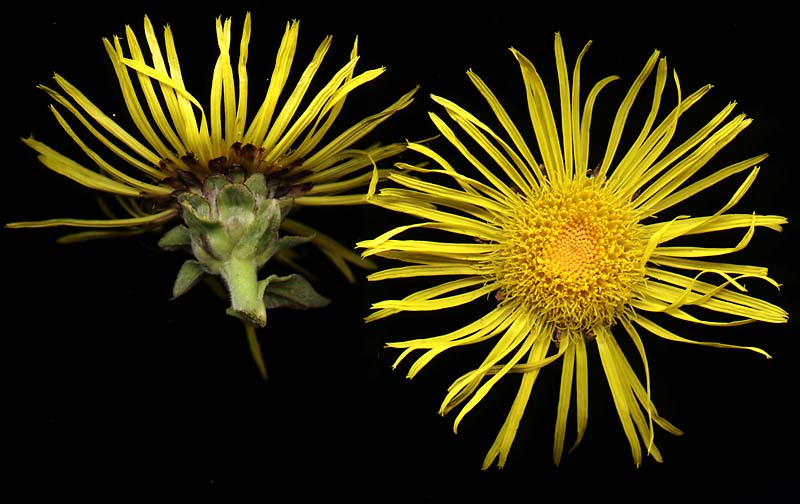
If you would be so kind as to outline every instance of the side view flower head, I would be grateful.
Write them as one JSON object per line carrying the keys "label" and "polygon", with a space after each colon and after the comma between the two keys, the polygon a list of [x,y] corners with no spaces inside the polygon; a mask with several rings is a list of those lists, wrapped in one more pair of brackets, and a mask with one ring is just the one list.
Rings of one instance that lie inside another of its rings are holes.
{"label": "side view flower head", "polygon": [[54,102],[49,107],[61,127],[84,154],[84,161],[73,159],[32,137],[23,140],[46,167],[100,193],[112,195],[118,209],[102,202],[107,219],[60,218],[7,224],[12,228],[36,228],[58,226],[93,228],[63,237],[63,242],[163,231],[167,225],[183,220],[165,233],[159,244],[167,250],[185,250],[194,256],[182,266],[174,286],[174,297],[184,293],[206,274],[221,277],[231,299],[228,313],[244,321],[252,346],[255,342],[254,328],[266,326],[266,309],[277,307],[309,308],[327,303],[300,274],[259,279],[259,271],[272,256],[302,272],[291,247],[307,242],[317,246],[350,281],[354,278],[350,266],[371,267],[370,263],[334,240],[287,215],[296,207],[363,204],[367,189],[388,172],[375,164],[406,149],[404,143],[355,147],[373,129],[412,101],[414,89],[379,111],[334,135],[332,129],[350,93],[384,73],[383,67],[357,73],[358,40],[353,45],[348,62],[323,83],[314,95],[310,91],[333,40],[326,36],[290,91],[288,84],[298,42],[299,22],[287,23],[266,92],[254,114],[249,110],[251,79],[247,71],[252,18],[247,13],[238,47],[238,62],[233,63],[231,19],[215,20],[219,53],[212,73],[209,105],[205,109],[184,82],[171,28],[165,26],[162,43],[149,19],[145,16],[143,45],[128,25],[124,38],[103,39],[135,132],[130,132],[59,74],[54,75],[56,87],[40,86]]}
{"label": "side view flower head", "polygon": [[[425,145],[413,142],[408,147],[430,159],[432,166],[397,165],[402,170],[387,177],[400,187],[385,187],[370,200],[373,204],[420,220],[359,243],[364,257],[379,256],[408,263],[369,275],[371,281],[431,276],[439,282],[402,299],[376,302],[367,322],[404,312],[436,311],[461,306],[492,295],[491,308],[470,323],[445,334],[391,343],[389,347],[404,349],[394,366],[412,353],[422,351],[407,373],[410,379],[444,350],[490,341],[494,345],[478,367],[453,381],[440,408],[442,416],[460,406],[453,430],[500,380],[516,374],[520,386],[504,422],[482,465],[505,464],[536,380],[543,368],[560,361],[561,377],[553,446],[554,463],[561,461],[572,400],[576,427],[573,448],[581,442],[587,426],[589,397],[588,352],[597,350],[635,465],[640,465],[644,451],[658,461],[663,460],[654,442],[654,424],[675,435],[682,432],[660,416],[651,398],[650,373],[644,346],[648,337],[721,348],[744,348],[770,357],[759,348],[685,339],[656,322],[659,315],[707,326],[732,326],[756,321],[786,323],[788,314],[780,307],[747,294],[743,279],[759,279],[777,287],[766,268],[714,260],[746,248],[758,227],[779,231],[787,221],[783,216],[730,212],[754,182],[765,155],[758,155],[703,174],[706,164],[752,122],[744,114],[732,115],[736,103],[730,103],[687,139],[676,136],[679,119],[712,88],[707,85],[686,96],[674,71],[676,105],[662,112],[669,75],[666,60],[654,52],[630,87],[616,113],[601,159],[591,159],[589,146],[592,112],[600,91],[618,77],[602,78],[584,96],[581,86],[581,63],[590,43],[580,52],[570,77],[561,39],[557,33],[554,45],[559,94],[550,98],[534,64],[515,49],[510,50],[520,66],[534,136],[530,141],[482,79],[470,70],[468,76],[490,108],[500,128],[493,128],[468,111],[443,97],[431,96],[457,128],[435,112],[429,115],[438,130],[464,159],[449,159]],[[660,221],[656,216],[737,174],[745,175],[728,202],[711,215],[682,215]],[[648,80],[654,92],[642,127],[630,133],[631,108]],[[690,244],[691,239],[728,230],[741,230],[739,242],[710,247]],[[617,340],[628,337],[645,372],[637,374]],[[449,233],[449,239],[427,240],[430,230]],[[554,114],[550,99],[555,99],[560,115]],[[440,184],[424,178],[443,177]],[[623,149],[623,137],[633,141]]]}

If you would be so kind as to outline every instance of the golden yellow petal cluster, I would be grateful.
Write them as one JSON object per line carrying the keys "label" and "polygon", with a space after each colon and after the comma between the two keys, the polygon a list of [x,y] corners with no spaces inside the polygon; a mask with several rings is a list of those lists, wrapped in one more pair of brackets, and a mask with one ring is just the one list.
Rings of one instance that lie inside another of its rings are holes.
{"label": "golden yellow petal cluster", "polygon": [[[68,226],[101,229],[67,236],[64,241],[123,235],[160,227],[181,215],[172,196],[193,182],[234,167],[283,179],[293,187],[301,188],[293,203],[308,206],[363,204],[366,191],[356,192],[388,172],[375,164],[404,151],[405,145],[396,143],[359,148],[355,145],[388,118],[411,103],[414,89],[388,106],[343,129],[334,127],[349,94],[383,74],[384,68],[355,72],[359,59],[357,39],[345,65],[319,84],[322,65],[333,39],[325,37],[300,75],[291,78],[298,44],[299,21],[287,22],[271,75],[252,77],[247,71],[252,20],[248,12],[238,42],[233,36],[231,19],[217,19],[215,29],[219,54],[214,65],[206,108],[185,83],[172,28],[166,25],[160,38],[148,17],[144,18],[144,38],[140,38],[129,25],[123,37],[102,40],[113,67],[131,124],[122,124],[114,114],[107,114],[61,74],[54,75],[55,87],[40,86],[51,98],[50,110],[61,127],[84,154],[83,161],[70,157],[31,137],[24,139],[47,168],[91,189],[114,196],[119,209],[103,207],[109,219],[82,219],[64,218],[8,224],[13,228]],[[328,237],[289,217],[282,224],[283,231],[308,235],[348,278],[353,279],[348,264],[367,265],[357,254]],[[267,88],[254,110],[251,88]],[[130,216],[119,218],[119,210]]]}
{"label": "golden yellow petal cluster", "polygon": [[[372,240],[360,242],[365,257],[378,256],[407,263],[371,274],[370,281],[429,277],[433,285],[400,299],[378,301],[368,322],[405,312],[428,312],[463,306],[479,299],[492,299],[489,309],[470,323],[444,334],[388,344],[404,350],[394,366],[414,352],[421,352],[407,373],[410,378],[448,349],[485,342],[493,345],[479,366],[454,380],[439,409],[442,415],[460,406],[454,427],[504,378],[516,378],[519,388],[502,427],[482,466],[505,464],[540,370],[560,360],[561,380],[553,446],[554,463],[561,462],[570,412],[575,412],[575,447],[581,442],[588,423],[588,351],[597,350],[635,464],[640,465],[644,451],[659,462],[662,456],[654,443],[654,424],[673,434],[682,433],[659,415],[652,401],[645,341],[651,337],[723,348],[744,348],[769,356],[758,348],[685,339],[655,321],[663,316],[716,327],[756,322],[785,323],[788,315],[780,307],[747,294],[743,279],[759,279],[778,287],[765,268],[712,260],[744,249],[760,227],[779,231],[786,220],[783,216],[729,212],[750,188],[766,155],[759,155],[725,166],[712,166],[715,155],[751,123],[743,114],[731,116],[735,106],[732,102],[685,139],[677,136],[679,119],[712,88],[707,85],[685,96],[674,71],[674,100],[664,94],[669,78],[666,61],[655,51],[631,85],[618,108],[600,158],[590,159],[590,128],[594,107],[602,89],[618,77],[603,78],[582,94],[580,71],[589,43],[579,55],[570,74],[559,34],[554,43],[559,93],[552,97],[532,62],[512,48],[521,71],[530,123],[517,125],[486,83],[471,71],[467,74],[490,109],[495,128],[446,98],[431,96],[447,116],[431,112],[430,117],[454,154],[416,142],[408,147],[428,159],[426,165],[397,164],[403,170],[388,177],[396,185],[384,188],[370,200],[376,206],[415,217],[418,222],[395,228]],[[711,215],[679,215],[666,221],[657,219],[663,212],[740,173],[747,173],[730,199]],[[732,230],[742,233],[738,243],[710,247],[691,242],[694,237]],[[646,84],[651,98],[646,116],[636,127],[632,110]],[[638,375],[617,340],[626,337],[645,372]],[[439,231],[438,239],[421,239]],[[702,311],[716,313],[704,319]]]}

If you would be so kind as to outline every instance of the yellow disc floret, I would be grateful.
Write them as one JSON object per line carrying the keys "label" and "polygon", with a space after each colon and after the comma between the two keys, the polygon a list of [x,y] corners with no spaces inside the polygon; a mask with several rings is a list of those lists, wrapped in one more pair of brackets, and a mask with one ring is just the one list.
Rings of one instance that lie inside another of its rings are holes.
{"label": "yellow disc floret", "polygon": [[598,324],[610,325],[628,301],[634,288],[643,282],[644,272],[642,257],[644,244],[635,212],[630,205],[615,196],[595,179],[578,179],[559,187],[543,187],[541,193],[515,206],[516,210],[503,224],[505,237],[496,256],[499,283],[504,301],[520,303],[537,317],[562,329],[574,331],[590,331]]}

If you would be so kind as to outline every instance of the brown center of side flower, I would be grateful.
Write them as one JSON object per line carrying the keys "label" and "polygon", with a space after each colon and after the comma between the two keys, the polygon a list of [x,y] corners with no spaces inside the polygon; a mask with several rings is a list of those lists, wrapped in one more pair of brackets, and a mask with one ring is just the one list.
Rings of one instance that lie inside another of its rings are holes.
{"label": "brown center of side flower", "polygon": [[285,163],[276,162],[268,163],[264,161],[265,153],[264,149],[251,144],[243,144],[236,142],[230,148],[227,154],[203,163],[190,153],[176,159],[161,159],[160,164],[161,170],[170,175],[163,181],[176,189],[176,195],[188,190],[201,188],[204,182],[209,176],[216,175],[230,176],[236,179],[245,178],[257,173],[264,175],[268,185],[273,189],[271,198],[296,198],[311,190],[312,184],[301,182],[302,177],[308,173],[302,170],[303,159],[299,158]]}

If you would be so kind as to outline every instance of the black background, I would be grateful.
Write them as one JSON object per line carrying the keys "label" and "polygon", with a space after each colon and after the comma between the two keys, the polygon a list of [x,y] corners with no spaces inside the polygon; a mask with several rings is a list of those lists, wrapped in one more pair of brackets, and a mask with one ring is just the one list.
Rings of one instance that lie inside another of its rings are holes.
{"label": "black background", "polygon": [[[554,468],[551,451],[559,368],[543,373],[505,469],[480,472],[480,465],[511,403],[513,383],[489,396],[452,434],[453,418],[435,415],[449,383],[478,363],[482,350],[446,353],[412,382],[390,367],[398,352],[383,349],[385,341],[436,334],[458,321],[443,313],[431,318],[401,317],[363,326],[370,302],[407,293],[403,285],[348,284],[321,261],[313,264],[323,292],[335,299],[330,307],[309,313],[275,312],[260,338],[271,378],[263,383],[251,359],[241,327],[208,292],[199,289],[170,302],[171,284],[183,258],[156,250],[153,237],[57,246],[58,231],[3,230],[3,323],[4,415],[15,423],[4,431],[5,478],[33,493],[99,493],[107,497],[156,488],[224,494],[245,491],[258,498],[294,501],[311,495],[375,500],[448,501],[458,499],[517,497],[527,500],[608,497],[621,501],[709,497],[727,500],[797,500],[795,408],[799,359],[796,321],[782,326],[755,324],[728,330],[678,326],[682,336],[758,345],[774,355],[769,361],[750,353],[684,346],[647,338],[655,401],[662,414],[687,432],[679,439],[659,431],[656,438],[666,461],[635,468],[595,355],[592,365],[589,430],[582,445]],[[268,2],[157,5],[149,2],[56,6],[28,2],[8,13],[5,45],[2,221],[97,215],[92,194],[43,168],[17,138],[31,134],[64,151],[73,147],[47,111],[47,97],[34,87],[58,71],[108,110],[123,110],[111,68],[100,41],[131,24],[139,35],[144,13],[157,25],[172,24],[188,86],[203,102],[216,53],[214,16],[234,16],[234,44],[246,10],[254,13],[250,57],[251,97],[259,99],[284,27],[291,18],[302,20],[294,77],[326,33],[335,35],[328,70],[343,65],[354,35],[359,35],[362,69],[385,65],[389,70],[375,83],[359,91],[342,123],[381,108],[414,85],[423,85],[416,103],[375,135],[389,142],[433,134],[425,112],[435,107],[427,95],[439,93],[489,117],[463,72],[471,67],[496,89],[504,104],[525,107],[518,67],[506,49],[512,45],[533,59],[545,81],[553,84],[552,33],[562,32],[570,66],[586,39],[595,42],[584,62],[584,86],[614,72],[625,79],[605,99],[615,104],[653,49],[658,47],[679,72],[684,95],[709,81],[716,86],[690,126],[696,128],[731,99],[756,122],[728,148],[732,160],[770,152],[755,187],[739,205],[739,211],[797,216],[795,39],[786,13],[759,2],[754,11],[687,9],[672,4],[669,11],[647,13],[613,6],[551,10],[493,2],[474,7],[413,3],[290,5]],[[766,265],[783,286],[780,292],[751,282],[753,291],[797,314],[797,231],[791,223],[782,234],[759,229],[753,246],[736,260]],[[356,209],[310,211],[306,220],[348,243],[375,236],[393,224],[395,217]],[[686,210],[697,214],[720,207],[735,186],[704,196]],[[600,110],[593,123],[600,129],[612,119]]]}

